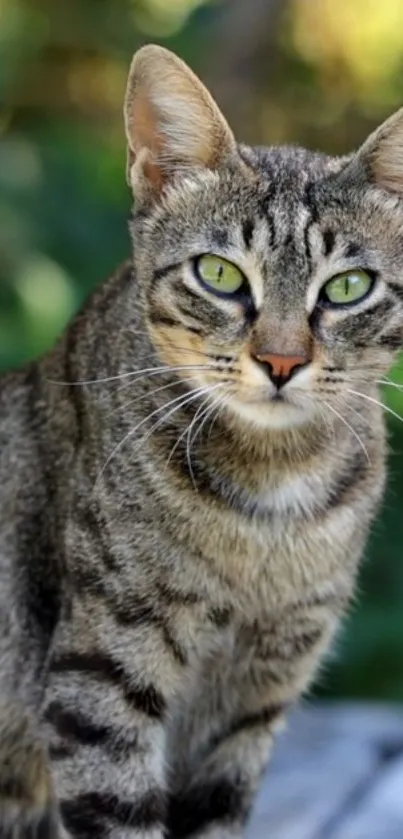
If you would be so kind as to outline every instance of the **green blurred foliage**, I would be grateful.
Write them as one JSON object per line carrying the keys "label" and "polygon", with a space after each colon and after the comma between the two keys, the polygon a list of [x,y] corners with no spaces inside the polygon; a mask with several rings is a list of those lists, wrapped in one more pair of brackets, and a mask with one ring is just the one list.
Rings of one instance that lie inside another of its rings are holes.
{"label": "green blurred foliage", "polygon": [[[133,51],[147,40],[157,40],[177,51],[207,79],[242,140],[271,143],[297,142],[339,154],[355,146],[403,100],[403,5],[400,0],[329,0],[249,1],[235,0],[205,2],[191,0],[0,0],[0,369],[10,368],[46,351],[91,290],[130,252],[126,225],[131,201],[125,182],[125,152],[121,108],[127,68]],[[403,699],[403,517],[403,434],[397,417],[390,422],[390,480],[383,515],[377,522],[360,579],[359,598],[340,636],[337,652],[318,680],[319,694]],[[403,395],[390,387],[386,403],[398,416],[403,415]],[[394,371],[394,381],[403,384],[403,365]]]}

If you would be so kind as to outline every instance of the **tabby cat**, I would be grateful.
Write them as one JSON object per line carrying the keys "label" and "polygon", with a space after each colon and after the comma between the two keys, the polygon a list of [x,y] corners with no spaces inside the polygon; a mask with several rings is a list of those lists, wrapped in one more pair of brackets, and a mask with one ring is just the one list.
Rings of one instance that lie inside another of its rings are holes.
{"label": "tabby cat", "polygon": [[287,709],[307,687],[351,597],[359,561],[385,486],[385,431],[378,390],[403,341],[403,108],[372,135],[357,153],[338,159],[296,148],[250,148],[238,144],[209,93],[182,61],[161,47],[149,45],[134,55],[125,103],[129,183],[137,199],[130,225],[134,257],[98,289],[51,353],[37,363],[2,378],[0,390],[0,836],[16,839],[136,839],[241,837],[276,731]]}

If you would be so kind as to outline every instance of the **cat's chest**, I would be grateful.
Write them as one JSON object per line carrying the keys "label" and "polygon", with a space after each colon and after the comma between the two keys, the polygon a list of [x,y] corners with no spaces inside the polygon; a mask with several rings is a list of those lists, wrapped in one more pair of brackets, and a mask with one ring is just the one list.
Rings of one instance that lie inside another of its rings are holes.
{"label": "cat's chest", "polygon": [[246,497],[246,511],[253,512],[262,519],[274,517],[283,519],[283,526],[287,527],[287,521],[291,519],[300,519],[314,514],[329,493],[329,488],[318,474],[303,474],[298,476],[294,475],[277,482],[267,480],[255,491],[249,492]]}
{"label": "cat's chest", "polygon": [[202,532],[195,529],[193,542],[197,556],[202,556],[217,573],[210,592],[214,597],[214,588],[222,590],[235,607],[251,616],[290,602],[340,578],[351,578],[366,536],[366,514],[357,519],[357,512],[348,504],[328,504],[324,489],[315,478],[301,477],[275,487],[268,485],[251,499],[249,507],[245,506],[240,510],[232,508],[218,511],[208,519]]}

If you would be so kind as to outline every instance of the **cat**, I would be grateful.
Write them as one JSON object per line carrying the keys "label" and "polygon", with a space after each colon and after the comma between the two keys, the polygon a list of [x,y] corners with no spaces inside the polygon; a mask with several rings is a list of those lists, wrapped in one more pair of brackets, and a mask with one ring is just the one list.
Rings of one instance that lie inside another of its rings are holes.
{"label": "cat", "polygon": [[384,419],[378,391],[403,342],[403,108],[390,118],[355,152],[338,159],[296,147],[256,148],[239,145],[206,88],[180,59],[160,46],[148,45],[137,51],[130,70],[124,111],[128,146],[127,179],[136,199],[130,224],[133,258],[97,289],[48,356],[2,378],[0,388],[0,836],[16,839],[136,839],[184,838],[228,839],[242,836],[278,728],[299,696],[308,688],[352,598],[359,561],[384,491],[386,450]]}

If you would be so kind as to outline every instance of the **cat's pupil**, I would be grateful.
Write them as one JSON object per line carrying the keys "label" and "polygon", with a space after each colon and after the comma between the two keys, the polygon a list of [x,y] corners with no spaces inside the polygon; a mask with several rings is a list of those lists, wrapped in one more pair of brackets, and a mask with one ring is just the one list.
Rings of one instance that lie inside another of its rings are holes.
{"label": "cat's pupil", "polygon": [[349,291],[349,278],[347,275],[345,278],[345,292],[346,296],[348,295]]}

